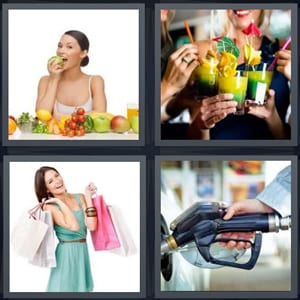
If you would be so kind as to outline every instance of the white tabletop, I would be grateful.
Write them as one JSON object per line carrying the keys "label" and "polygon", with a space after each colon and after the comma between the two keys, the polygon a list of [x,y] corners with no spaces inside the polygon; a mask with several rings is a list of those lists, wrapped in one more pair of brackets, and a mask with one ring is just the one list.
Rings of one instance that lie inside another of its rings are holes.
{"label": "white tabletop", "polygon": [[102,133],[86,133],[85,135],[81,136],[68,137],[60,134],[59,135],[51,134],[28,133],[23,133],[19,130],[17,129],[14,134],[10,135],[9,136],[9,140],[137,140],[139,139],[139,135],[131,131],[124,133],[116,133],[112,132]]}

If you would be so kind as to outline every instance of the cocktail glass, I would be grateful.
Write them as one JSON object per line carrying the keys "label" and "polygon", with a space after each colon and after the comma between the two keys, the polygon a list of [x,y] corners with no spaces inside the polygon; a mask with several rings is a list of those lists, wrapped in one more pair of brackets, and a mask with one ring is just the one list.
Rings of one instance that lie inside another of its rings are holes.
{"label": "cocktail glass", "polygon": [[235,114],[238,115],[243,115],[245,112],[245,103],[247,87],[248,78],[247,77],[242,71],[236,71],[235,75],[233,76],[220,76],[218,79],[218,89],[219,93],[228,93],[233,94],[233,98],[232,100],[237,102],[237,105]]}
{"label": "cocktail glass", "polygon": [[248,76],[248,83],[246,99],[253,100],[254,103],[259,105],[263,105],[268,91],[270,87],[272,81],[273,71],[267,71],[268,65],[267,63],[261,63],[257,65],[252,67],[251,66],[247,66],[246,68],[245,75]]}
{"label": "cocktail glass", "polygon": [[205,62],[197,67],[194,71],[192,76],[194,80],[198,98],[203,98],[213,96],[217,94],[218,90],[218,83],[217,76],[216,63],[214,62]]}

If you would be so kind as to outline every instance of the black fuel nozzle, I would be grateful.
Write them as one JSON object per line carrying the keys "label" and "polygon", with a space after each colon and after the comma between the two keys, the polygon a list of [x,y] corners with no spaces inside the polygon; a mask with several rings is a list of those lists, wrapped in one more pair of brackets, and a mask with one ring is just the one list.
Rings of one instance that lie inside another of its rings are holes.
{"label": "black fuel nozzle", "polygon": [[[256,213],[242,214],[234,216],[229,220],[223,220],[226,210],[224,206],[220,206],[219,203],[214,202],[210,203],[205,203],[197,202],[171,223],[172,234],[165,238],[161,243],[161,254],[172,251],[193,241],[195,242],[200,253],[205,260],[212,263],[247,269],[252,268],[255,264],[259,254],[261,246],[261,233],[266,232],[277,232],[280,230],[288,230],[291,226],[291,217],[282,217],[275,213]],[[227,242],[231,240],[247,242],[251,244],[252,255],[249,263],[242,265],[233,263],[229,263],[218,260],[211,256],[209,250],[211,244],[218,242]],[[217,237],[218,235],[227,232],[256,232],[254,242],[245,239],[221,238]]]}
{"label": "black fuel nozzle", "polygon": [[161,242],[161,253],[167,252],[177,248],[178,246],[182,246],[190,242],[193,238],[191,228],[197,224],[201,221],[206,220],[212,220],[222,218],[226,214],[226,210],[224,206],[217,202],[196,202],[190,207],[181,214],[170,224],[170,229],[174,232]]}

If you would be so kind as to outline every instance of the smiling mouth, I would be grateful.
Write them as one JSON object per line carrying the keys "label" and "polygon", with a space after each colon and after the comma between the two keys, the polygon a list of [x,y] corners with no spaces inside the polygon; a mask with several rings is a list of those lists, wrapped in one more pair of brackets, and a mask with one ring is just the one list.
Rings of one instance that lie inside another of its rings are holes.
{"label": "smiling mouth", "polygon": [[56,186],[56,189],[60,189],[65,185],[62,184],[58,186]]}
{"label": "smiling mouth", "polygon": [[248,10],[233,10],[234,14],[238,17],[241,18],[249,15],[250,11]]}

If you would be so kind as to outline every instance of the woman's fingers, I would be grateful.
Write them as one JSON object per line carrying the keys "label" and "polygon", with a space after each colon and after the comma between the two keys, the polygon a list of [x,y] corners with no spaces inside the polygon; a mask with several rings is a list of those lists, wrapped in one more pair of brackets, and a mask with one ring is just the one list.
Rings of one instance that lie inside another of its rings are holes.
{"label": "woman's fingers", "polygon": [[97,190],[97,188],[94,183],[90,182],[92,183],[89,183],[86,189],[87,192],[91,195],[92,195],[96,194]]}
{"label": "woman's fingers", "polygon": [[178,67],[182,70],[188,69],[191,73],[199,63],[198,58],[198,51],[197,47],[191,44],[188,44],[181,47],[170,56],[170,60]]}

